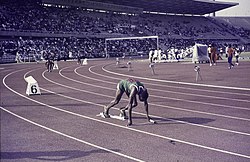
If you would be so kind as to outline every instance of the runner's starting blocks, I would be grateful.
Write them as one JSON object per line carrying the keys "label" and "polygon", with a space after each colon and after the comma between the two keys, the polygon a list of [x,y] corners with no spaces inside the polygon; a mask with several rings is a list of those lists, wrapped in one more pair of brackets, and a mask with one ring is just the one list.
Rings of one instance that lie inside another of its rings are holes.
{"label": "runner's starting blocks", "polygon": [[[126,120],[125,118],[120,116],[114,115],[110,115],[110,118],[121,120],[123,121]],[[105,118],[104,114],[103,113],[102,111],[101,113],[96,115],[97,116],[101,116],[99,117]]]}

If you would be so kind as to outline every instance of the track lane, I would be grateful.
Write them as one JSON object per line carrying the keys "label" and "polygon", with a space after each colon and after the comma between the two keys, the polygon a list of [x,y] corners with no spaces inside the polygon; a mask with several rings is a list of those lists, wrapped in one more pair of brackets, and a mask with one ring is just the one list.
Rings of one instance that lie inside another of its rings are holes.
{"label": "track lane", "polygon": [[[76,81],[76,82],[81,84],[85,84],[86,83],[82,83],[80,80],[70,79],[72,81]],[[64,78],[69,79],[68,77],[63,76]],[[87,77],[85,75],[83,76],[82,74],[82,77]],[[88,77],[88,79],[92,79],[90,78]],[[94,86],[93,84],[92,86]],[[103,82],[104,82],[104,81],[103,80]],[[109,83],[110,83],[110,82],[109,81]],[[164,113],[163,112],[163,114],[164,114]]]}
{"label": "track lane", "polygon": [[[55,86],[51,86],[51,88],[55,88]],[[175,127],[172,127],[169,129],[173,129]],[[70,92],[69,94],[71,94]],[[84,87],[83,86],[83,88],[84,88]],[[66,90],[65,89],[65,91],[66,91]],[[137,127],[138,127],[138,126],[137,125]],[[178,142],[177,141],[177,143],[178,143]],[[164,149],[164,148],[163,147],[163,149]]]}

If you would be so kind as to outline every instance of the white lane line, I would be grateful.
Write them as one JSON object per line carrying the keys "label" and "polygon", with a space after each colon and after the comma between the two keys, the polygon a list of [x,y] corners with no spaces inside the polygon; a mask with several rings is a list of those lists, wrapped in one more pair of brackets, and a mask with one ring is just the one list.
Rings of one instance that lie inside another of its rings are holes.
{"label": "white lane line", "polygon": [[189,142],[173,138],[165,136],[159,135],[152,133],[136,129],[130,127],[122,126],[117,124],[111,123],[101,120],[78,114],[76,113],[61,109],[54,106],[49,105],[39,101],[33,99],[23,95],[17,92],[12,89],[5,83],[5,79],[10,75],[16,72],[12,72],[4,77],[3,79],[3,83],[5,87],[14,93],[22,97],[39,104],[47,107],[58,111],[63,112],[70,114],[87,119],[91,120],[96,121],[114,126],[126,129],[144,134],[160,138],[164,139],[171,140],[181,143],[197,147],[201,148],[218,152],[231,155],[245,158],[250,159],[250,156],[242,154],[224,150],[219,149],[202,145]]}
{"label": "white lane line", "polygon": [[234,109],[238,109],[250,111],[250,108],[248,108],[236,106],[225,105],[213,103],[209,103],[197,101],[189,100],[178,98],[174,98],[162,96],[149,95],[151,96],[149,97],[153,96],[151,97],[166,99],[179,101],[193,103],[198,104],[214,106],[219,107],[229,108]]}
{"label": "white lane line", "polygon": [[201,89],[187,87],[177,86],[172,86],[166,85],[156,84],[145,82],[143,83],[148,84],[155,86],[162,87],[168,87],[170,88],[181,89],[194,91],[207,92],[211,93],[224,94],[238,95],[243,96],[250,96],[250,92],[249,94],[241,93],[232,92],[213,90],[203,89],[199,88]]}
{"label": "white lane line", "polygon": [[[150,83],[145,81],[144,83],[148,85],[151,85],[159,87],[166,87],[178,89],[181,89],[195,91],[193,90],[197,91],[206,92],[213,93],[228,94],[235,95],[246,96],[250,96],[250,94],[239,93],[233,92],[219,91],[211,90],[203,89],[199,88],[201,89],[186,87],[178,86],[174,86],[166,85],[158,84]],[[103,75],[107,78],[118,80],[123,79],[121,78],[116,78],[108,76]],[[76,74],[82,75],[76,71],[79,69],[84,67],[79,66],[81,67],[78,67],[74,70]],[[94,67],[97,67],[98,65],[94,66],[91,66],[90,69]],[[89,71],[94,73],[96,73],[91,70]],[[173,92],[175,91],[171,91],[169,92]],[[94,77],[93,80],[95,80]]]}
{"label": "white lane line", "polygon": [[[226,129],[220,128],[209,126],[197,124],[187,122],[178,120],[170,119],[159,116],[153,115],[151,115],[152,117],[162,119],[181,123],[195,126],[200,127],[216,130],[227,132],[233,133],[237,134],[250,136],[250,134],[248,133],[242,132]],[[59,94],[56,93],[43,88],[40,89],[44,89],[42,90],[52,93],[56,95],[58,95],[62,97],[66,98],[80,102],[91,104],[98,106],[99,106],[103,107],[104,105],[93,103],[94,102],[85,101],[78,99],[70,97],[65,95]],[[145,116],[145,114],[144,113],[140,113],[135,111],[132,112],[139,115]],[[43,73],[43,77],[47,80],[47,79],[44,75]],[[65,88],[69,88],[68,86],[64,85],[65,86],[67,87]],[[110,96],[105,96],[108,97],[113,98]],[[118,110],[120,109],[118,108],[114,108]],[[60,70],[66,69],[67,68],[64,68]],[[112,90],[114,89],[106,88]],[[97,95],[99,94],[93,93]],[[58,83],[53,83],[56,84]],[[88,90],[87,93],[89,92]],[[67,76],[66,78],[68,78]],[[76,88],[75,90],[77,90]]]}
{"label": "white lane line", "polygon": [[[179,101],[194,103],[199,104],[214,106],[230,108],[235,109],[250,110],[250,108],[241,107],[237,106],[224,105],[220,104],[209,103],[196,101],[191,100],[187,100],[178,98],[174,98],[162,96],[156,96],[152,94],[150,96],[152,97],[166,99],[174,100]],[[62,74],[62,70],[66,69],[64,68],[59,71],[59,74],[63,77],[67,79],[78,83],[87,85],[95,87],[97,87],[110,90],[115,90],[113,89],[101,86],[90,84],[67,77]],[[79,76],[89,79],[99,81],[105,83],[112,84],[116,85],[118,83],[110,82],[106,81],[89,77],[78,73],[75,68],[74,72]],[[156,89],[150,89],[150,90],[163,92],[178,93],[178,92],[169,91]],[[185,93],[181,93],[185,95],[191,95],[186,93]],[[103,76],[106,77],[108,76]],[[112,78],[114,79],[113,76]],[[207,97],[206,95],[205,97]]]}
{"label": "white lane line", "polygon": [[199,97],[210,98],[225,100],[235,101],[240,102],[246,102],[250,103],[250,100],[246,100],[233,98],[229,98],[221,97],[206,95],[202,95],[193,93],[189,93],[177,92],[165,90],[154,90],[156,91],[163,92],[167,92],[177,94],[186,95]]}
{"label": "white lane line", "polygon": [[[173,91],[161,90],[149,89],[152,90],[164,92],[167,92],[172,93],[185,95],[201,97],[210,98],[220,99],[224,100],[228,100],[242,102],[249,102],[250,104],[250,100],[246,100],[231,98],[219,97],[206,95],[202,95],[190,93],[175,92]],[[140,77],[128,75],[116,73],[105,70],[107,69],[102,68],[105,72],[110,73],[114,75],[118,75],[123,76],[136,78],[150,80],[161,82],[165,82],[165,80],[163,80],[148,78]],[[92,66],[91,68],[90,66],[89,71],[92,73],[96,75],[97,75],[108,78],[112,79],[116,79],[117,81],[117,78],[112,77],[96,73],[91,70]],[[206,85],[204,84],[199,84],[202,85]]]}
{"label": "white lane line", "polygon": [[[64,68],[60,70],[59,73],[60,76],[68,80],[81,84],[87,85],[93,87],[95,87],[103,89],[112,90],[113,92],[114,89],[102,86],[91,84],[87,83],[77,80],[67,77],[64,75],[62,73],[63,70],[67,68]],[[87,77],[86,77],[86,78],[90,79]],[[112,84],[114,84],[113,82]]]}
{"label": "white lane line", "polygon": [[[48,130],[66,137],[80,142],[91,146],[94,147],[101,149],[114,154],[130,159],[136,161],[141,162],[145,162],[142,160],[138,159],[131,156],[126,155],[103,147],[90,143],[76,138],[65,134],[47,127],[41,125],[24,118],[20,116],[19,117],[22,119],[28,122],[33,123],[33,124]],[[50,108],[53,109],[63,112],[68,113],[72,115],[88,118],[88,117],[78,114],[60,109],[35,100],[21,94],[15,91],[8,86],[5,82],[6,78],[11,75],[20,71],[22,71],[23,70],[20,70],[10,73],[3,78],[3,83],[7,89],[8,89],[14,93],[22,97],[39,104]],[[9,111],[8,110],[1,107],[0,108],[10,113],[15,116],[18,117],[19,116],[15,114]],[[24,78],[25,78],[27,74],[33,71],[37,70],[38,69],[34,69],[30,71],[25,73]]]}
{"label": "white lane line", "polygon": [[[154,115],[150,115],[151,117],[164,120],[168,120],[174,122],[176,122],[189,125],[200,127],[211,129],[219,131],[221,131],[237,134],[243,135],[250,136],[250,134],[248,133],[242,132],[226,129],[214,127],[203,125],[191,123],[179,120],[172,119],[170,118],[166,118],[159,116]],[[75,98],[58,93],[56,93],[52,91],[48,90],[44,88],[40,88],[43,90],[52,94],[56,95],[69,99],[83,103],[91,104],[92,105],[99,106],[103,108],[104,105],[88,101]],[[132,112],[135,114],[139,114],[137,115],[145,116],[146,114],[134,111]],[[119,110],[119,108],[115,108],[115,106],[113,109]]]}
{"label": "white lane line", "polygon": [[[235,119],[239,120],[250,121],[250,119],[237,117],[225,115],[218,114],[205,112],[192,110],[181,108],[179,108],[171,106],[160,105],[149,103],[149,105],[152,105],[166,108],[178,110],[190,112],[195,113],[197,113],[209,115],[222,117],[227,118]],[[51,80],[45,77],[43,72],[43,77],[48,81],[50,82],[61,86],[64,87],[75,90],[76,91],[84,92],[87,93],[96,95],[101,96],[112,98],[114,97],[112,96],[110,96],[98,93],[88,91],[76,88],[75,88],[65,85],[59,83]]]}
{"label": "white lane line", "polygon": [[250,88],[236,87],[223,86],[215,85],[203,84],[193,83],[185,82],[181,82],[166,80],[162,80],[150,78],[141,77],[137,76],[133,76],[124,74],[117,73],[110,71],[106,70],[104,67],[107,66],[106,64],[105,66],[101,68],[106,72],[108,73],[117,75],[122,76],[137,78],[141,78],[142,79],[155,81],[167,83],[171,83],[183,85],[187,85],[196,86],[205,87],[220,88],[224,89],[237,90],[250,91]]}
{"label": "white lane line", "polygon": [[[186,93],[171,91],[163,90],[155,89],[147,88],[150,90],[163,92],[167,92],[172,93],[186,95],[199,97],[212,98],[225,100],[229,100],[229,98],[221,97],[212,96],[206,95],[202,95],[191,93]],[[97,73],[92,71],[91,68],[96,67],[94,66],[93,66],[89,68],[89,71],[94,74],[102,77],[113,79],[120,80],[121,78],[118,79],[118,78],[108,76]],[[245,102],[249,102],[250,104],[250,100],[244,100],[240,99],[230,98],[231,101]],[[124,76],[136,78],[145,79],[145,78],[140,77],[136,77],[127,75]],[[154,85],[156,84],[146,83],[149,85]],[[165,81],[163,80],[158,80],[157,78],[157,81]],[[226,94],[230,94],[232,93],[228,93]],[[118,74],[121,75],[123,74]],[[150,80],[152,79],[147,79]],[[160,85],[155,85],[158,86]],[[116,74],[115,72],[114,74]],[[105,69],[104,70],[105,72]]]}
{"label": "white lane line", "polygon": [[[206,112],[200,111],[192,110],[181,108],[171,106],[161,105],[150,103],[148,104],[151,105],[167,108],[172,109],[173,109],[177,110],[190,112],[195,113],[197,113],[209,115],[222,117],[227,118],[235,119],[239,120],[250,121],[250,119],[237,117],[226,115],[219,114]],[[96,95],[103,96],[111,98],[114,98],[111,96],[101,94],[88,91],[82,90],[75,88],[64,85],[53,81],[48,79],[48,78],[45,77],[45,79],[53,83],[67,88],[77,90],[75,91],[80,91]]]}
{"label": "white lane line", "polygon": [[[228,94],[235,95],[246,96],[250,96],[250,94],[240,93],[233,92],[219,91],[203,89],[199,88],[201,89],[186,87],[178,86],[174,86],[158,84],[151,83],[144,81],[145,84],[150,85],[156,86],[159,87],[168,87],[170,88],[181,89],[194,91],[207,92],[211,93]],[[91,68],[96,67],[101,65],[94,65],[96,66],[91,66],[89,69],[89,70],[91,73],[103,76],[107,78],[118,80],[123,79],[125,78],[117,78],[99,74],[92,71]],[[84,76],[76,71],[79,69],[84,67],[79,66],[81,67],[78,67],[74,70],[77,75],[82,76]],[[94,80],[96,79],[93,78],[88,78]],[[168,92],[173,92],[173,93],[176,91],[170,91]],[[188,95],[187,93],[186,95]]]}
{"label": "white lane line", "polygon": [[[177,122],[185,124],[187,124],[195,126],[207,128],[217,130],[233,133],[244,135],[250,136],[250,134],[248,133],[242,132],[226,129],[214,127],[202,125],[191,123],[183,121],[171,119],[160,117],[162,116],[150,115],[153,117],[162,119],[166,119],[170,121]],[[71,97],[65,95],[59,94],[56,93],[43,88],[40,89],[44,89],[42,90],[52,93],[59,96],[73,100],[80,102],[86,103],[94,105],[103,107],[104,105],[99,104],[87,101],[85,101]],[[140,115],[145,116],[145,114],[134,111],[133,113]],[[24,78],[25,78],[27,74],[33,71],[37,70],[38,69],[34,69],[30,71],[25,73]],[[65,85],[61,85],[62,86],[76,90],[79,90]],[[66,67],[60,70],[59,73],[61,73],[61,71],[66,69],[72,67],[71,65],[70,67]],[[93,79],[98,81],[102,81],[102,80],[91,78],[88,79]],[[46,80],[48,80],[44,75],[44,71],[42,75]],[[106,97],[108,97],[112,98],[112,96],[103,95]],[[82,92],[89,93],[89,91],[88,91],[84,91]],[[74,70],[76,73],[76,69],[80,68],[78,67]],[[112,90],[114,90],[110,88],[108,88],[106,89]],[[69,78],[69,79],[73,81],[73,79]],[[99,94],[95,93],[93,94],[97,95]],[[114,108],[118,110],[120,109],[118,108]],[[54,84],[58,84],[57,83],[54,82]],[[115,83],[111,82],[109,82],[113,84]],[[62,74],[59,75],[63,76]],[[80,74],[79,74],[80,76],[82,75]],[[50,80],[49,80],[50,82],[52,81]],[[60,84],[58,82],[59,86]],[[37,68],[40,69],[42,68]],[[20,69],[19,71],[21,71]],[[67,76],[66,78],[68,78]]]}
{"label": "white lane line", "polygon": [[1,109],[2,110],[16,117],[29,123],[39,127],[45,129],[49,131],[57,134],[62,136],[73,140],[90,146],[93,147],[106,151],[119,156],[132,160],[139,162],[144,162],[144,161],[137,158],[135,158],[131,156],[126,155],[112,150],[105,148],[101,146],[96,145],[86,141],[80,139],[66,134],[56,130],[42,125],[32,121],[28,119],[14,113],[2,107],[0,107]]}
{"label": "white lane line", "polygon": [[242,118],[233,116],[218,114],[206,112],[198,111],[194,110],[190,110],[176,107],[170,106],[161,105],[152,103],[149,104],[151,105],[161,107],[172,109],[183,111],[185,111],[195,113],[210,115],[215,116],[226,118],[234,119],[239,120],[248,121],[249,123],[250,119],[246,118]]}

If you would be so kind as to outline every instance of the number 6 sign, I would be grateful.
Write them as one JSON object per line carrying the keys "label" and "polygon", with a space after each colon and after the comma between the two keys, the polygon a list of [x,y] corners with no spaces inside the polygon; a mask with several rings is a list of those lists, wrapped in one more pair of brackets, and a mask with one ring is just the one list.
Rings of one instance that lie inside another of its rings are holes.
{"label": "number 6 sign", "polygon": [[28,84],[27,86],[26,93],[27,95],[36,94],[41,94],[40,89],[36,80],[31,76],[27,77],[25,79]]}

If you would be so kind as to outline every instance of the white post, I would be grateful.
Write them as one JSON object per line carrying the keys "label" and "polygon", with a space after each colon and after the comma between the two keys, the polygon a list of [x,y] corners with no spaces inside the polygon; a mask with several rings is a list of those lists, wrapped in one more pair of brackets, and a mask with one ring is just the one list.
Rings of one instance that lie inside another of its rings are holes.
{"label": "white post", "polygon": [[151,69],[152,74],[155,75],[154,67],[154,63],[150,63],[149,66]]}
{"label": "white post", "polygon": [[132,68],[131,61],[128,61],[127,63],[128,67],[128,71],[131,71]]}
{"label": "white post", "polygon": [[196,82],[198,82],[199,77],[202,81],[202,78],[200,72],[200,67],[199,66],[195,66],[194,69],[195,72],[196,70]]}
{"label": "white post", "polygon": [[119,62],[119,58],[116,58],[116,66],[119,66],[120,60]]}

